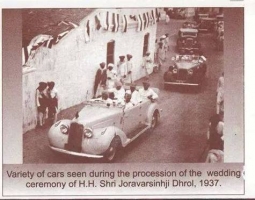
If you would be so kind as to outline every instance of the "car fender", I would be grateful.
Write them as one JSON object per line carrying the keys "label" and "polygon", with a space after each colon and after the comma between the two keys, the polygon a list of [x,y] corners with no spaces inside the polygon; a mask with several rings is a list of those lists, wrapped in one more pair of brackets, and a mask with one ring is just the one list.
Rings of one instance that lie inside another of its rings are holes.
{"label": "car fender", "polygon": [[126,136],[126,134],[119,128],[114,126],[110,126],[108,127],[100,128],[93,130],[93,134],[92,138],[84,138],[82,144],[82,150],[84,153],[93,154],[98,154],[96,155],[102,154],[109,148],[110,144],[114,137],[118,136],[120,139],[121,144],[123,147],[127,143],[128,139]]}
{"label": "car fender", "polygon": [[71,121],[72,120],[68,120],[64,119],[66,120],[61,120],[52,125],[48,132],[48,138],[50,146],[56,147],[57,148],[64,149],[65,143],[67,143],[68,139],[68,134],[65,134],[61,133],[60,129],[61,125],[67,125],[65,126],[70,127]]}
{"label": "car fender", "polygon": [[146,123],[151,124],[153,113],[157,110],[159,113],[159,118],[160,116],[160,111],[162,110],[160,110],[157,102],[154,102],[153,104],[152,102],[148,108],[147,115]]}

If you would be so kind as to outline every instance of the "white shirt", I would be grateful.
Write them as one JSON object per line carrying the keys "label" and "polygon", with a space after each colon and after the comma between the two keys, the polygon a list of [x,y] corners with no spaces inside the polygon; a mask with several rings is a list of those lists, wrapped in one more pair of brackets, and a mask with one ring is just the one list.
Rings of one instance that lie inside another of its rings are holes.
{"label": "white shirt", "polygon": [[118,90],[115,88],[113,88],[114,98],[116,98],[118,102],[120,102],[124,100],[125,92],[124,88],[122,87],[121,86],[120,90]]}
{"label": "white shirt", "polygon": [[135,105],[137,105],[141,100],[139,92],[136,90],[131,94],[131,100],[130,101]]}
{"label": "white shirt", "polygon": [[117,66],[118,66],[118,75],[123,76],[127,74],[127,67],[126,62],[119,62]]}
{"label": "white shirt", "polygon": [[148,99],[149,96],[152,96],[152,99],[157,99],[158,97],[157,93],[156,93],[150,88],[149,87],[146,91],[144,88],[140,88],[142,89],[139,89],[140,98],[144,100],[147,99]]}

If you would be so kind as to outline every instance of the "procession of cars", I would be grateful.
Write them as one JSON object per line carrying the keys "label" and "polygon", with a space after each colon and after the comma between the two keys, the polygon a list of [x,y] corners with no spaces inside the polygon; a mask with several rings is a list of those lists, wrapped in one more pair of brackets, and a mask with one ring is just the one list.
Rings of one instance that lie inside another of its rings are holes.
{"label": "procession of cars", "polygon": [[169,88],[168,86],[173,85],[177,85],[198,86],[200,89],[206,76],[207,68],[206,58],[203,54],[199,40],[199,34],[208,33],[212,33],[215,41],[215,45],[217,50],[223,50],[223,41],[222,36],[224,33],[224,26],[223,17],[224,16],[220,15],[215,18],[209,17],[209,14],[199,14],[197,21],[188,21],[184,22],[182,27],[178,33],[178,38],[176,44],[176,52],[178,53],[176,56],[172,57],[173,65],[168,68],[163,77],[164,81],[164,89]]}
{"label": "procession of cars", "polygon": [[[103,159],[107,162],[112,162],[115,158],[121,148],[125,147],[137,138],[142,134],[152,132],[159,122],[161,110],[157,101],[152,101],[148,99],[140,102],[128,110],[123,104],[114,103],[108,104],[97,99],[92,99],[85,102],[84,108],[74,116],[72,120],[63,119],[53,124],[48,133],[49,144],[51,149],[57,152],[77,156]],[[185,22],[179,31],[176,46],[177,55],[172,57],[173,65],[168,68],[163,77],[164,81],[164,88],[171,85],[201,86],[206,77],[207,67],[207,59],[203,54],[199,40],[199,34],[204,31],[209,32],[219,32],[220,35],[224,30],[223,21],[216,21],[208,17],[200,17],[199,22],[193,21],[189,21]],[[153,88],[153,89],[159,95],[159,89]],[[223,49],[223,43],[221,47]]]}

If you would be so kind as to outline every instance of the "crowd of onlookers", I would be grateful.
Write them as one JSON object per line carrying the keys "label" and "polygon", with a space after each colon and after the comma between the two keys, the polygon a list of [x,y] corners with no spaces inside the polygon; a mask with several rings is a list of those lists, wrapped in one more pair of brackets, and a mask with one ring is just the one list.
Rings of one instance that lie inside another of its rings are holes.
{"label": "crowd of onlookers", "polygon": [[211,117],[210,120],[208,134],[207,134],[209,146],[209,151],[206,160],[207,163],[223,162],[224,160],[224,136],[223,132],[224,126],[224,74],[223,72],[218,81],[217,89],[216,108],[216,114]]}

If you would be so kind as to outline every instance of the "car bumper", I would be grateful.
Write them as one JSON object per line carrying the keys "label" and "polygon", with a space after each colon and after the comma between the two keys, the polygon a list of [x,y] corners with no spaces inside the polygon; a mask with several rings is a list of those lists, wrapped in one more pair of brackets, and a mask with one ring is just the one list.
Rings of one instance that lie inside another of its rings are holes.
{"label": "car bumper", "polygon": [[97,155],[82,153],[70,151],[63,149],[58,148],[50,146],[51,149],[58,152],[66,154],[71,155],[82,157],[95,158],[103,158],[103,155]]}
{"label": "car bumper", "polygon": [[164,84],[169,85],[181,85],[194,86],[199,86],[199,84],[198,83],[194,83],[180,82],[164,82]]}

